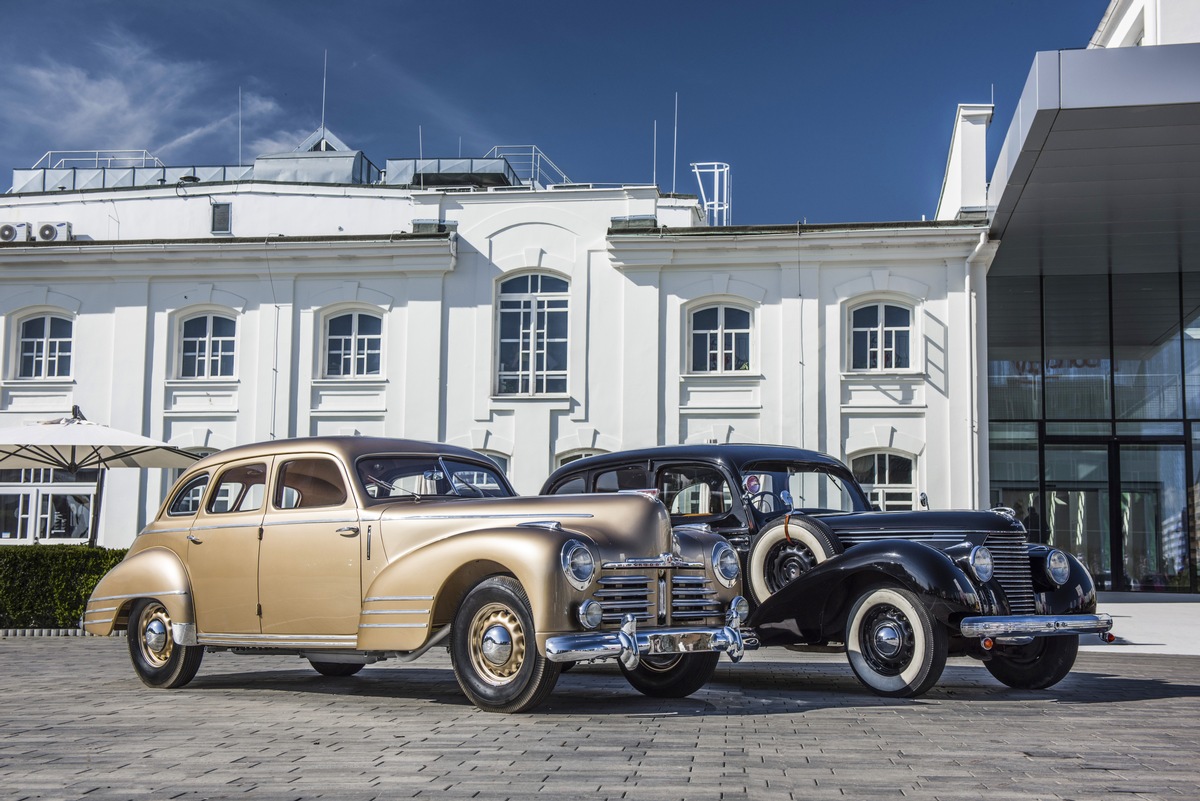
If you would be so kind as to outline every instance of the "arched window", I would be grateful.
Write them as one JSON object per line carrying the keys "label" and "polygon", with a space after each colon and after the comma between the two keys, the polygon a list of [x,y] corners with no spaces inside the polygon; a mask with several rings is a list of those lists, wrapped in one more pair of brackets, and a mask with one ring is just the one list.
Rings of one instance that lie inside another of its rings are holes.
{"label": "arched window", "polygon": [[909,370],[912,362],[911,353],[913,312],[910,307],[888,302],[873,302],[854,308],[850,314],[851,336],[851,353],[850,366],[851,370],[874,371]]}
{"label": "arched window", "polygon": [[218,314],[203,314],[184,319],[181,328],[180,378],[226,378],[235,376],[236,324],[234,319]]}
{"label": "arched window", "polygon": [[859,455],[850,461],[855,478],[863,487],[872,505],[883,511],[896,511],[911,510],[915,508],[916,493],[914,461],[910,457],[893,453],[878,452]]}
{"label": "arched window", "polygon": [[499,303],[497,394],[558,394],[567,392],[568,326],[568,282],[552,275],[534,274],[507,279],[500,284]]}
{"label": "arched window", "polygon": [[748,310],[732,306],[718,305],[695,310],[690,314],[691,368],[692,373],[721,373],[750,370],[750,349],[751,315]]}
{"label": "arched window", "polygon": [[72,369],[73,322],[68,318],[52,314],[42,314],[25,319],[19,324],[18,345],[18,364],[17,377],[32,379],[68,378]]}
{"label": "arched window", "polygon": [[557,468],[581,459],[605,453],[605,451],[594,449],[580,449],[563,454],[557,457],[555,461],[555,467]]}
{"label": "arched window", "polygon": [[326,364],[325,376],[331,378],[374,376],[381,374],[382,352],[382,318],[373,314],[362,312],[347,312],[328,317],[325,328]]}

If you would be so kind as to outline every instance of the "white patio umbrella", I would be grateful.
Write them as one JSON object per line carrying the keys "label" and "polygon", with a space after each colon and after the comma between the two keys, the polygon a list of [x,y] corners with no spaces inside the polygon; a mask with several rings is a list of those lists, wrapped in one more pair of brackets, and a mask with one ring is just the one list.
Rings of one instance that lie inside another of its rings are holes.
{"label": "white patio umbrella", "polygon": [[184,467],[201,457],[173,447],[163,442],[86,420],[76,406],[71,417],[0,428],[0,468],[52,468],[73,473],[86,469],[127,467],[140,468],[163,468]]}

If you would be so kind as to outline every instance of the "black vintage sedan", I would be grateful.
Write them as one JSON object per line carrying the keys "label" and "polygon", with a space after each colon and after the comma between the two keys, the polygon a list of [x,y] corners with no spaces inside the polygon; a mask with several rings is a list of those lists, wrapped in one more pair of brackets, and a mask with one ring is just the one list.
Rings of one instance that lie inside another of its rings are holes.
{"label": "black vintage sedan", "polygon": [[1079,634],[1092,633],[1110,640],[1111,617],[1096,613],[1095,584],[1081,561],[1059,550],[1027,541],[1026,531],[1011,510],[882,512],[874,509],[847,466],[828,455],[792,447],[730,444],[669,446],[589,457],[566,464],[547,479],[541,494],[644,492],[655,495],[668,508],[674,528],[703,527],[726,536],[741,556],[748,594],[755,605],[747,625],[761,645],[844,647],[855,675],[871,690],[883,696],[907,697],[922,694],[939,680],[948,655],[966,654],[982,660],[992,675],[1011,688],[1040,689],[1054,685],[1069,673],[1077,656]]}

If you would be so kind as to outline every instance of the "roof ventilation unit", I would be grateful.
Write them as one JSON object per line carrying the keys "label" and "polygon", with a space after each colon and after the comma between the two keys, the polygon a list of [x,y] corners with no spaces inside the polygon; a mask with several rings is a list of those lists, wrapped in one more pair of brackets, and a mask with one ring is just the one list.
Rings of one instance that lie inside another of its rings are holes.
{"label": "roof ventilation unit", "polygon": [[38,241],[46,242],[53,241],[63,241],[72,239],[72,234],[71,223],[67,222],[39,222],[37,230],[37,237]]}
{"label": "roof ventilation unit", "polygon": [[28,241],[32,238],[30,224],[23,222],[19,223],[4,223],[0,224],[0,242],[24,242]]}

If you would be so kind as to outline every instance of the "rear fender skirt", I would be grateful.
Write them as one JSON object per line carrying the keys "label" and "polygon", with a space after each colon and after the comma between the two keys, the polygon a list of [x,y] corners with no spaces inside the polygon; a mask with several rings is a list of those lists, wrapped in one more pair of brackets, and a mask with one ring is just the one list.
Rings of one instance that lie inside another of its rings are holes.
{"label": "rear fender skirt", "polygon": [[963,571],[944,553],[927,545],[902,539],[894,539],[860,544],[828,559],[769,598],[752,613],[747,625],[757,631],[763,645],[825,642],[842,638],[846,612],[854,599],[852,590],[873,583],[892,583],[910,590],[920,596],[934,617],[945,624],[958,615],[981,613],[980,602],[973,584]]}

